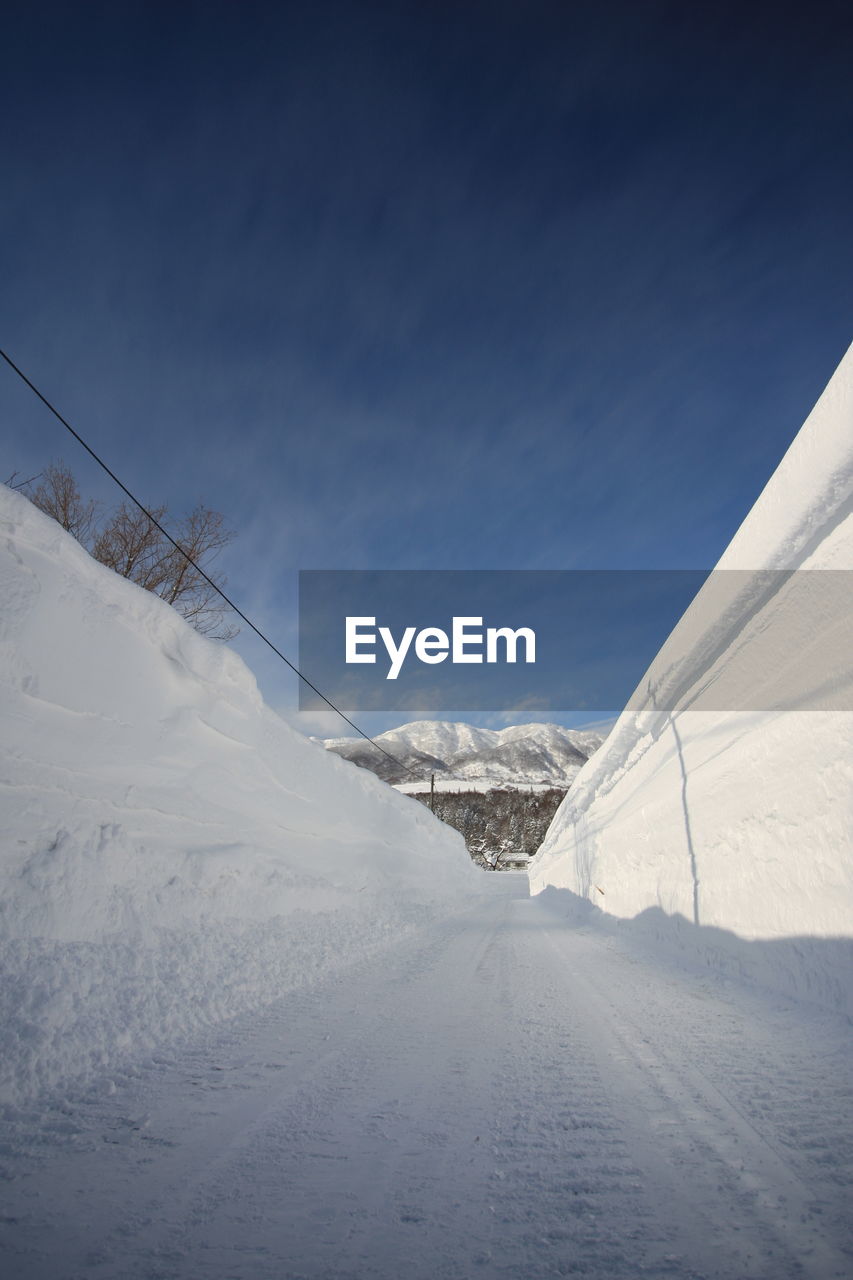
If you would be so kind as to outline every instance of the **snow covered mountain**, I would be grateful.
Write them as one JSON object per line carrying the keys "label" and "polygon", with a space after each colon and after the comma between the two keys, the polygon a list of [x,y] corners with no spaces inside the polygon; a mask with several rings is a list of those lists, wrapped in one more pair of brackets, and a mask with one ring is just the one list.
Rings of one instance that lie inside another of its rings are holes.
{"label": "snow covered mountain", "polygon": [[252,675],[235,653],[200,636],[171,607],[95,562],[75,540],[23,498],[0,484],[0,1103],[18,1102],[63,1081],[110,1068],[126,1054],[180,1039],[203,1026],[271,1001],[308,978],[367,953],[428,919],[459,908],[480,886],[461,837],[366,772],[353,770],[291,729],[263,703]]}
{"label": "snow covered mountain", "polygon": [[[604,735],[594,730],[573,730],[550,724],[530,724],[513,726],[497,731],[455,722],[437,721],[417,721],[379,734],[374,741],[426,781],[435,772],[437,783],[448,780],[490,783],[495,786],[539,784],[566,787],[601,744]],[[389,783],[406,784],[414,781],[410,774],[359,738],[336,738],[324,740],[327,749],[371,771]]]}
{"label": "snow covered mountain", "polygon": [[[760,978],[842,1006],[853,997],[848,975],[853,971],[853,740],[851,615],[853,611],[853,346],[717,566],[718,570],[779,570],[756,596],[753,572],[713,573],[656,658],[600,752],[586,765],[558,811],[530,872],[532,889],[565,888],[621,918],[644,917],[650,928],[673,936],[680,949],[713,941],[719,966],[742,972],[748,961],[737,939],[778,939],[778,962]],[[738,671],[746,675],[746,688],[763,695],[767,687],[784,695],[797,688],[796,708],[763,710],[756,699],[735,710],[696,709]],[[838,583],[842,608],[836,615],[803,606],[822,583]]]}

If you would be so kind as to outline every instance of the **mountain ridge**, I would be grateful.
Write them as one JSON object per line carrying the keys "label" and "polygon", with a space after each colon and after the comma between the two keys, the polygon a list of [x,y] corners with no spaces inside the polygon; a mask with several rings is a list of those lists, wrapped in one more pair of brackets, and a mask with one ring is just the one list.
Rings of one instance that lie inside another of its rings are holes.
{"label": "mountain ridge", "polygon": [[412,770],[426,781],[433,772],[437,780],[492,781],[495,786],[545,784],[567,787],[607,735],[596,729],[569,729],[550,723],[515,725],[499,730],[485,729],[462,722],[424,720],[415,721],[377,735],[374,741],[396,759],[391,759],[372,748],[367,741],[356,738],[333,738],[321,740],[325,748],[374,773],[385,781],[394,784],[413,782]]}

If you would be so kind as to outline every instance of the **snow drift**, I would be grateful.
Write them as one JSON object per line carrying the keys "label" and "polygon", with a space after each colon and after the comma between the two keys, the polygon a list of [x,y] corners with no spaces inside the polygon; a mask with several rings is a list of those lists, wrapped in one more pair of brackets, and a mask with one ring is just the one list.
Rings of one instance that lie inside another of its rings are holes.
{"label": "snow drift", "polygon": [[[853,714],[849,709],[853,674],[852,599],[847,575],[853,564],[853,347],[716,567],[739,573],[713,574],[656,659],[603,747],[578,776],[530,869],[532,892],[566,888],[617,918],[640,918],[648,933],[706,953],[706,960],[844,1008],[851,997],[853,914]],[[755,684],[757,706],[770,705],[796,675],[800,710],[699,710],[735,669]],[[776,573],[764,594],[749,590],[749,570],[831,570],[843,593],[842,609],[830,621],[804,608],[804,585],[830,582],[824,575]],[[789,948],[775,947],[773,964],[750,964],[749,957],[772,952],[749,941],[790,939]],[[789,665],[792,621],[800,628],[797,673]]]}
{"label": "snow drift", "polygon": [[476,891],[478,879],[460,836],[434,820],[424,807],[295,733],[263,704],[251,673],[233,652],[198,636],[173,609],[94,562],[70,536],[23,498],[0,485],[0,657],[2,853],[0,857],[0,1099],[14,1103],[59,1082],[109,1067],[124,1054],[182,1037],[197,1026],[269,1001],[283,990],[377,947]]}

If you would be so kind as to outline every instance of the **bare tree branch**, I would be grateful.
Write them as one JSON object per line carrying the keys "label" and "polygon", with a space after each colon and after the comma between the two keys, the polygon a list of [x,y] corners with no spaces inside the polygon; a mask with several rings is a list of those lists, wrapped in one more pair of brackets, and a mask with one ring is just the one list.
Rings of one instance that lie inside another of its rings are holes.
{"label": "bare tree branch", "polygon": [[[157,590],[166,578],[163,565],[165,540],[156,525],[139,509],[122,503],[99,532],[95,540],[92,553],[98,561],[147,590]],[[162,523],[166,515],[166,506],[148,508],[156,521]]]}
{"label": "bare tree branch", "polygon": [[47,465],[41,475],[41,482],[35,490],[30,487],[32,482],[20,486],[35,506],[54,519],[87,548],[94,530],[97,506],[93,500],[83,502],[75,478],[69,469],[60,461]]}
{"label": "bare tree branch", "polygon": [[[175,525],[173,535],[186,555],[171,544],[156,525],[169,525],[167,506],[149,506],[150,517],[125,501],[98,526],[96,503],[82,500],[73,474],[62,462],[48,466],[41,476],[17,485],[40,510],[51,516],[82,543],[98,561],[174,606],[197,631],[214,639],[229,640],[239,631],[227,621],[229,610],[214,588],[187,558],[187,554],[219,588],[224,587],[224,577],[212,574],[209,565],[219,552],[233,541],[235,533],[225,528],[223,516],[201,504]],[[36,489],[31,489],[36,478],[43,481]]]}
{"label": "bare tree branch", "polygon": [[21,491],[25,490],[41,477],[43,473],[38,473],[25,480],[18,480],[17,478],[20,473],[16,470],[4,482],[7,487],[15,491]]}

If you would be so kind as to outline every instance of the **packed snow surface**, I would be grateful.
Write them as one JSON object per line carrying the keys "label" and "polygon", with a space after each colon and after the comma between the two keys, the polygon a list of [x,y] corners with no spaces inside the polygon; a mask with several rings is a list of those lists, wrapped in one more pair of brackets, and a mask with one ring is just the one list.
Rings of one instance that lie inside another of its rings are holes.
{"label": "packed snow surface", "polygon": [[619,1280],[847,1280],[853,1241],[851,1194],[850,1026],[831,1014],[776,1000],[702,969],[693,971],[637,949],[625,929],[603,930],[595,912],[579,913],[565,892],[528,899],[524,877],[482,874],[490,891],[471,910],[438,918],[428,928],[255,1014],[209,1030],[188,1050],[147,1055],[89,1088],[0,1120],[0,1267],[17,1280],[550,1280],[560,1275]]}
{"label": "packed snow surface", "polygon": [[[565,887],[617,917],[641,917],[647,931],[691,949],[706,950],[739,968],[745,963],[744,939],[791,940],[760,978],[840,1007],[849,1007],[853,985],[853,714],[832,700],[848,694],[853,680],[853,593],[847,585],[853,561],[853,347],[718,564],[720,570],[834,570],[846,593],[841,635],[823,626],[820,615],[794,618],[802,630],[798,680],[813,673],[815,688],[807,691],[807,709],[710,711],[690,709],[737,664],[749,672],[751,653],[763,655],[755,680],[779,681],[782,690],[791,673],[771,662],[775,636],[791,636],[790,595],[796,583],[818,580],[780,573],[769,599],[738,598],[742,575],[714,574],[658,656],[603,747],[582,771],[558,812],[530,872],[533,891]],[[834,646],[833,681],[821,688],[826,672],[810,656],[828,639]],[[732,596],[717,610],[707,608],[709,592]]]}
{"label": "packed snow surface", "polygon": [[459,835],[434,820],[426,809],[295,733],[263,704],[251,673],[234,653],[197,635],[173,609],[97,564],[69,535],[20,496],[0,485],[0,798],[3,832],[0,865],[0,1101],[18,1101],[73,1076],[90,1073],[157,1042],[172,1042],[199,1027],[269,1001],[282,991],[377,946],[461,901],[480,883]]}

